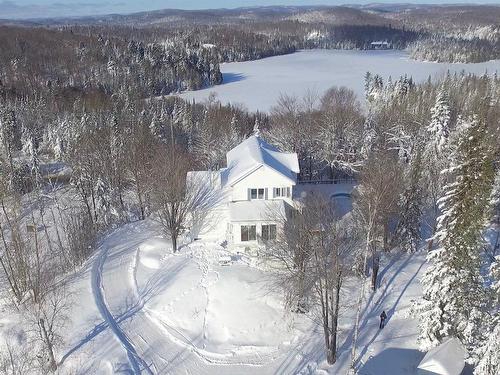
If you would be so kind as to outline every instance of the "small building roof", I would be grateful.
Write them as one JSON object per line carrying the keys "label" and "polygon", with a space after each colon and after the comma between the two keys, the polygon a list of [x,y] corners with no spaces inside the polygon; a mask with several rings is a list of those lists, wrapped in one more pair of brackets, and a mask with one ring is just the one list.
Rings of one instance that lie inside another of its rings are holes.
{"label": "small building roof", "polygon": [[281,152],[275,147],[267,143],[258,135],[252,135],[227,153],[227,168],[221,172],[222,186],[233,185],[257,169],[265,165],[273,169],[287,178],[294,184],[296,183],[296,174],[300,172],[297,153],[285,153]]}
{"label": "small building roof", "polygon": [[279,199],[280,200],[256,200],[232,202],[229,209],[230,211],[230,222],[272,221],[283,220],[287,214],[287,207],[289,204],[283,200]]}
{"label": "small building roof", "polygon": [[452,337],[447,339],[438,346],[428,351],[418,366],[418,369],[424,370],[426,374],[453,375],[460,375],[464,368],[465,364],[466,350],[457,338]]}

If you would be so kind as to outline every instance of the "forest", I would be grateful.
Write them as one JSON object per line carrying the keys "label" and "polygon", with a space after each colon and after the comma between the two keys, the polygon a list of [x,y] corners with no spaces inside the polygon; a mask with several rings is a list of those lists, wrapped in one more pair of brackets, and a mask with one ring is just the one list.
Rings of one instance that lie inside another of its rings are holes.
{"label": "forest", "polygon": [[[288,20],[277,24],[201,25],[188,30],[77,25],[57,28],[0,26],[0,273],[7,282],[9,304],[20,313],[29,329],[30,354],[9,343],[0,358],[0,374],[46,373],[57,370],[62,327],[69,299],[62,280],[75,273],[95,253],[102,235],[126,223],[160,216],[166,235],[175,245],[199,199],[185,184],[188,170],[215,170],[224,166],[226,153],[255,131],[282,150],[297,153],[304,181],[345,175],[359,182],[354,198],[354,219],[346,234],[320,201],[305,202],[304,209],[284,226],[285,230],[263,255],[283,265],[277,277],[288,309],[298,314],[306,312],[312,299],[323,307],[319,320],[329,364],[337,360],[338,307],[346,302],[340,290],[347,275],[360,281],[352,356],[354,366],[361,302],[366,290],[377,290],[381,256],[427,249],[430,264],[422,278],[423,295],[412,313],[419,319],[421,347],[430,349],[447,336],[456,336],[467,350],[468,360],[478,375],[496,375],[500,370],[500,264],[500,238],[487,238],[486,231],[500,226],[500,78],[496,75],[449,74],[441,80],[416,84],[410,76],[384,81],[380,76],[367,72],[363,99],[344,87],[333,87],[320,97],[283,95],[270,113],[251,113],[242,108],[221,104],[214,98],[204,103],[187,102],[168,94],[222,83],[219,64],[293,52],[302,48],[367,48],[374,38],[389,40],[395,48],[404,48],[413,43],[414,53],[424,59],[442,59],[429,50],[442,51],[442,43],[456,51],[443,59],[475,61],[498,56],[497,42],[432,39],[420,39],[427,31],[409,31],[390,26],[306,24]],[[320,224],[323,229],[321,241],[309,236]]]}

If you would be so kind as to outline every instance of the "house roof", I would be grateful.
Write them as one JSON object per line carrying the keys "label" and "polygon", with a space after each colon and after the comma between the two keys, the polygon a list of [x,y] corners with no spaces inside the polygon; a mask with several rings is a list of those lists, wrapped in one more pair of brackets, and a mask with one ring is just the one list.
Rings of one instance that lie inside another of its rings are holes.
{"label": "house roof", "polygon": [[449,338],[438,346],[428,351],[418,366],[418,369],[424,370],[432,374],[449,375],[460,375],[465,365],[465,359],[466,353],[465,349],[461,343],[457,338]]}
{"label": "house roof", "polygon": [[279,221],[286,217],[288,203],[280,199],[278,200],[256,200],[232,202],[230,205],[230,220],[233,222],[262,221]]}
{"label": "house roof", "polygon": [[270,167],[285,177],[291,180],[292,184],[296,182],[296,174],[300,172],[298,161],[297,153],[285,153],[281,152],[275,147],[267,143],[258,135],[252,135],[227,153],[227,168],[221,172],[222,186],[233,185],[254,171],[263,166]]}

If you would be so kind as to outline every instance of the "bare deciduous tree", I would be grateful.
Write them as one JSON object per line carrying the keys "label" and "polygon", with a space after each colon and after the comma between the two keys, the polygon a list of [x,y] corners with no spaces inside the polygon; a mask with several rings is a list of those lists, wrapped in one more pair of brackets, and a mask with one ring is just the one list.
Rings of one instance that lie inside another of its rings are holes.
{"label": "bare deciduous tree", "polygon": [[353,233],[351,225],[341,225],[336,219],[331,202],[321,196],[308,196],[301,203],[297,210],[280,225],[282,229],[277,240],[270,244],[267,253],[268,260],[275,265],[278,283],[285,292],[287,306],[298,312],[304,312],[308,310],[316,323],[322,327],[324,336],[325,348],[328,364],[334,364],[337,359],[337,348],[338,322],[342,305],[341,292],[345,276],[350,272],[352,257],[357,241],[357,236]]}
{"label": "bare deciduous tree", "polygon": [[364,126],[364,118],[360,109],[360,105],[354,92],[344,87],[337,88],[335,87],[328,90],[321,100],[321,115],[319,119],[319,127],[317,135],[317,139],[318,147],[316,153],[318,159],[327,163],[332,172],[340,170],[348,173],[352,173],[358,170],[362,163],[361,153],[362,145],[361,143]]}
{"label": "bare deciduous tree", "polygon": [[155,152],[156,158],[153,164],[153,170],[151,184],[151,194],[155,216],[164,229],[166,235],[171,239],[174,253],[178,250],[178,239],[185,230],[190,216],[210,209],[215,206],[220,198],[220,194],[203,174],[195,173],[187,174],[192,170],[194,165],[191,157],[180,149],[173,146],[170,150],[159,145]]}
{"label": "bare deciduous tree", "polygon": [[23,375],[35,373],[35,371],[39,370],[32,352],[24,342],[20,343],[16,343],[11,339],[6,339],[4,343],[0,343],[0,375]]}
{"label": "bare deciduous tree", "polygon": [[373,292],[377,289],[380,258],[377,248],[377,241],[381,235],[385,238],[389,219],[397,203],[399,196],[398,192],[401,173],[396,161],[387,153],[383,151],[374,154],[365,165],[361,177],[360,185],[355,196],[355,213],[360,227],[364,233],[365,241],[360,275],[362,282],[358,299],[351,356],[351,368],[353,369],[357,361],[356,349],[359,332],[362,305],[365,294],[367,279],[365,273],[368,261],[371,255],[371,284]]}
{"label": "bare deciduous tree", "polygon": [[56,348],[63,343],[63,338],[60,332],[67,322],[67,314],[72,298],[65,285],[46,286],[38,302],[28,305],[25,310],[27,320],[34,335],[35,344],[40,344],[42,363],[42,367],[51,372],[56,370],[58,366],[58,362],[56,359]]}

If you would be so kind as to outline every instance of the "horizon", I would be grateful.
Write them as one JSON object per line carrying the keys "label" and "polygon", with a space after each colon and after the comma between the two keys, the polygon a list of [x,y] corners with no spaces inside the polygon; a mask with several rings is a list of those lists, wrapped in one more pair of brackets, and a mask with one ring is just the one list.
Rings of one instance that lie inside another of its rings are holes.
{"label": "horizon", "polygon": [[409,2],[401,1],[355,1],[329,0],[292,0],[288,1],[260,0],[216,0],[212,1],[194,0],[154,0],[138,3],[133,0],[112,0],[100,2],[93,0],[86,1],[78,0],[71,0],[63,2],[55,0],[0,0],[0,19],[9,20],[20,20],[60,18],[74,18],[113,15],[125,15],[144,12],[166,10],[212,10],[268,7],[332,6],[381,5],[433,5],[442,6],[465,5],[473,5],[477,6],[486,5],[500,6],[500,2],[496,0],[487,0],[479,2],[448,0],[432,2],[426,1],[413,1]]}

